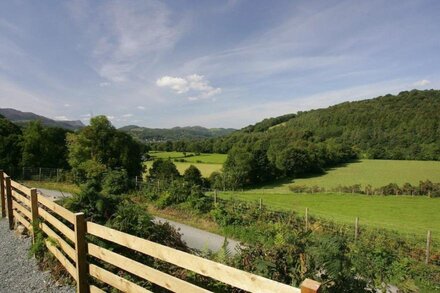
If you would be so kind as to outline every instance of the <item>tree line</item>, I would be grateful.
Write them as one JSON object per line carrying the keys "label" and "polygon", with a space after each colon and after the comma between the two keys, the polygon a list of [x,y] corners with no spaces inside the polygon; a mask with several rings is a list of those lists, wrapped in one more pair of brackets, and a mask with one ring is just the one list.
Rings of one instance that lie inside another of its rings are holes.
{"label": "tree line", "polygon": [[3,117],[0,117],[0,166],[6,170],[23,167],[37,167],[71,169],[78,174],[77,180],[84,181],[88,178],[98,177],[111,170],[122,170],[130,177],[139,176],[142,171],[142,154],[145,150],[143,145],[134,140],[130,135],[116,129],[111,124],[105,116],[98,116],[91,119],[90,125],[74,132],[60,128],[42,126],[41,121],[33,121],[21,128]]}
{"label": "tree line", "polygon": [[324,109],[314,110],[267,119],[223,137],[192,141],[184,140],[150,144],[150,149],[164,151],[186,151],[200,153],[228,153],[228,158],[224,165],[224,173],[215,174],[218,188],[237,188],[267,182],[286,177],[294,177],[309,173],[318,173],[328,167],[360,158],[377,159],[440,160],[440,90],[413,91],[403,91],[397,95],[388,95],[361,101],[343,103]]}

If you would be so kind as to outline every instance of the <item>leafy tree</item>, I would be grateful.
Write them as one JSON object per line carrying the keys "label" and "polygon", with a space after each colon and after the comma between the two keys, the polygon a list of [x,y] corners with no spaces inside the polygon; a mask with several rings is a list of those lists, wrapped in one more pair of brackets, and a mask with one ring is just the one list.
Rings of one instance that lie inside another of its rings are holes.
{"label": "leafy tree", "polygon": [[203,180],[202,175],[199,169],[193,165],[190,165],[185,171],[183,176],[184,180],[192,185],[197,185],[202,186],[203,184]]}
{"label": "leafy tree", "polygon": [[23,166],[36,167],[61,168],[68,168],[67,157],[66,135],[69,131],[59,128],[47,127],[43,127],[40,121],[31,121],[25,128],[23,132]]}
{"label": "leafy tree", "polygon": [[169,160],[160,159],[154,161],[151,168],[149,170],[149,177],[155,180],[160,180],[163,182],[169,182],[180,177],[180,175],[174,163]]}
{"label": "leafy tree", "polygon": [[[141,162],[141,148],[140,144],[127,134],[116,130],[105,116],[98,116],[91,119],[90,126],[85,127],[76,133],[71,133],[67,135],[68,155],[68,160],[73,169],[82,174],[88,173],[87,167],[100,165],[112,170],[117,169],[122,169],[126,170],[129,177],[133,177],[140,174],[142,169]],[[90,161],[94,161],[93,165]]]}
{"label": "leafy tree", "polygon": [[22,133],[19,127],[12,123],[8,120],[0,116],[0,166],[6,170],[10,170],[15,167],[17,167],[21,164],[22,152]]}

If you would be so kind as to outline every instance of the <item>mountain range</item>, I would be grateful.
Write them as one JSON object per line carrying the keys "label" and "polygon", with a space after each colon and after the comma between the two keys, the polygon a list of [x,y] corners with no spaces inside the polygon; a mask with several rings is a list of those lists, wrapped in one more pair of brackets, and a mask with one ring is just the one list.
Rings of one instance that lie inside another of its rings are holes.
{"label": "mountain range", "polygon": [[66,120],[55,120],[30,112],[24,112],[17,110],[9,108],[0,108],[0,115],[4,116],[7,119],[20,126],[24,125],[31,121],[35,121],[37,120],[41,122],[44,126],[51,127],[57,127],[70,130],[76,130],[81,128],[85,126],[80,120],[76,120],[70,121]]}

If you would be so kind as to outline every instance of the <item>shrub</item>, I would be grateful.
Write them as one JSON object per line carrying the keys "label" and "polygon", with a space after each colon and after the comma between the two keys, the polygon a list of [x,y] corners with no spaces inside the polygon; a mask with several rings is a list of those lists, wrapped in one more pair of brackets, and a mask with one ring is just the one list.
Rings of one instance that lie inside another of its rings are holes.
{"label": "shrub", "polygon": [[123,170],[113,170],[108,172],[104,177],[102,186],[103,188],[103,192],[107,194],[118,195],[128,192],[130,188],[130,184],[128,176],[126,171],[122,169]]}

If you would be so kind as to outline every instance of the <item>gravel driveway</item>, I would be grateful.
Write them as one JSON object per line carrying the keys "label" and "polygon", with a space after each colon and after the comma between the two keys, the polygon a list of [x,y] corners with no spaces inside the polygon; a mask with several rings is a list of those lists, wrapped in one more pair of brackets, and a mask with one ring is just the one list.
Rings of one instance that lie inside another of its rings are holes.
{"label": "gravel driveway", "polygon": [[43,272],[39,270],[35,258],[28,258],[28,250],[31,244],[31,237],[17,236],[14,231],[10,231],[8,227],[8,221],[5,219],[0,219],[0,292],[8,293],[45,292],[75,292],[75,288],[65,287],[60,287],[56,286],[50,276],[49,272]]}

